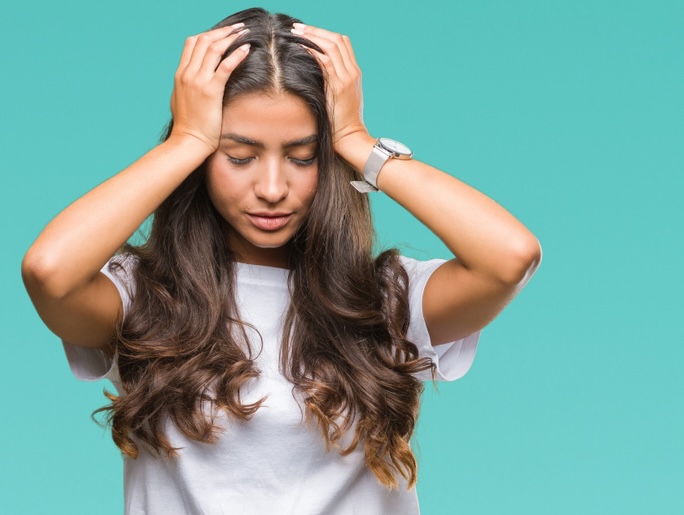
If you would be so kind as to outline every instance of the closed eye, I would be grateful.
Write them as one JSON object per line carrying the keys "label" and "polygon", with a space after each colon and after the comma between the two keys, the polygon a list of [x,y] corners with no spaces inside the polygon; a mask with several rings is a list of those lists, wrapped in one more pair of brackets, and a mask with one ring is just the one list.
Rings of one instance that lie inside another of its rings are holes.
{"label": "closed eye", "polygon": [[249,157],[250,158],[237,158],[230,156],[228,156],[228,158],[229,162],[235,165],[244,165],[250,162],[253,158]]}
{"label": "closed eye", "polygon": [[316,161],[316,156],[313,157],[308,159],[302,160],[303,159],[290,158],[291,161],[298,166],[303,166],[301,167],[310,166]]}

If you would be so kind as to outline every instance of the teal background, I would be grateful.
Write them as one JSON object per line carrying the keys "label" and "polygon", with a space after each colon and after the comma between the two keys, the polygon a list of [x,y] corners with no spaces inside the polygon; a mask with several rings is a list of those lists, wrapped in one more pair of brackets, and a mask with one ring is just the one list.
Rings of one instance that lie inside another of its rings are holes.
{"label": "teal background", "polygon": [[[419,496],[424,514],[684,514],[684,418],[682,411],[682,267],[684,100],[684,2],[559,0],[378,2],[263,2],[265,7],[350,36],[364,74],[365,120],[372,134],[391,136],[410,144],[418,158],[443,169],[493,198],[521,220],[540,240],[544,253],[541,268],[519,296],[483,332],[475,363],[463,380],[440,384],[438,394],[427,384],[417,437],[420,462]],[[221,18],[251,4],[244,2],[100,2],[79,1],[4,3],[0,13],[0,41],[3,50],[0,107],[2,195],[2,314],[0,497],[4,514],[114,514],[122,512],[122,462],[108,434],[88,419],[92,410],[104,404],[103,383],[81,383],[71,376],[58,339],[42,324],[21,284],[20,259],[41,230],[62,208],[154,147],[168,115],[172,80],[185,36],[205,30]],[[439,239],[382,194],[373,198],[380,242],[400,246],[416,258],[449,257]]]}

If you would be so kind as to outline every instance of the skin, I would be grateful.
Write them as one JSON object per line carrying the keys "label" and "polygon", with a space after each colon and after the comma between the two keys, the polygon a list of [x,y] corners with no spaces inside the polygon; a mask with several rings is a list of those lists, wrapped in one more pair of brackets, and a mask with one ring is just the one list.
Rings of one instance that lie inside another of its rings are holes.
{"label": "skin", "polygon": [[[222,110],[222,94],[231,72],[247,54],[248,49],[238,50],[222,62],[220,57],[242,27],[227,27],[187,38],[176,75],[171,103],[175,123],[171,137],[121,172],[78,199],[50,222],[24,257],[22,273],[26,287],[42,319],[56,335],[78,345],[100,348],[111,354],[108,344],[121,311],[121,300],[112,282],[98,271],[168,195],[208,157],[212,163],[210,186],[213,202],[232,228],[226,234],[237,246],[241,259],[254,263],[282,267],[292,229],[303,219],[315,189],[314,178],[299,178],[282,143],[306,135],[305,124],[299,128],[279,127],[270,119],[267,128],[239,124],[231,114],[241,108],[249,111],[247,118],[256,120],[267,106],[294,113],[298,108],[296,100],[285,98],[251,98]],[[541,248],[534,234],[494,200],[448,174],[415,159],[408,161],[388,160],[378,177],[379,189],[414,215],[445,243],[455,257],[434,271],[424,290],[423,312],[433,345],[460,339],[488,325],[529,281],[541,262]],[[310,51],[326,71],[328,102],[334,106],[334,150],[360,173],[375,141],[363,124],[361,74],[348,37],[315,27],[296,25],[292,31],[317,43],[323,52]],[[226,128],[261,142],[264,148],[250,156],[256,159],[243,170],[220,163],[227,154],[249,149],[221,141]],[[249,224],[250,209],[268,209],[270,205],[297,213],[282,230],[266,234]],[[238,199],[230,188],[239,187],[246,197]]]}
{"label": "skin", "polygon": [[318,168],[316,159],[317,139],[316,118],[303,100],[290,94],[282,93],[273,96],[262,94],[243,94],[232,101],[224,110],[221,139],[218,150],[211,155],[207,163],[207,188],[211,201],[228,224],[227,237],[239,261],[254,264],[286,268],[289,250],[289,242],[306,218],[318,186]]}
{"label": "skin", "polygon": [[[542,251],[538,240],[524,225],[495,201],[454,177],[416,159],[403,160],[389,159],[376,179],[379,189],[409,211],[439,237],[456,257],[438,268],[427,282],[423,299],[423,312],[433,345],[450,342],[469,335],[490,323],[519,292],[536,271],[541,261]],[[316,43],[324,53],[308,49],[326,71],[328,102],[334,106],[335,150],[361,174],[376,139],[370,135],[362,120],[362,99],[361,72],[348,37],[315,27],[295,23],[292,32]]]}

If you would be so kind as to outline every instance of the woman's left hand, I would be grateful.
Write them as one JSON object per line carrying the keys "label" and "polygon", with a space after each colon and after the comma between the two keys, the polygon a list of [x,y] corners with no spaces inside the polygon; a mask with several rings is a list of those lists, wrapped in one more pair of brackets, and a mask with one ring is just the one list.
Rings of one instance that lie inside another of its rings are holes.
{"label": "woman's left hand", "polygon": [[368,132],[363,122],[363,101],[361,81],[361,71],[358,65],[348,36],[335,33],[319,28],[296,23],[291,31],[295,34],[307,38],[322,49],[323,54],[309,47],[304,47],[318,60],[326,75],[326,93],[329,112],[332,119],[333,129],[333,143],[338,154],[343,145],[343,140],[352,140],[360,134],[368,137]]}

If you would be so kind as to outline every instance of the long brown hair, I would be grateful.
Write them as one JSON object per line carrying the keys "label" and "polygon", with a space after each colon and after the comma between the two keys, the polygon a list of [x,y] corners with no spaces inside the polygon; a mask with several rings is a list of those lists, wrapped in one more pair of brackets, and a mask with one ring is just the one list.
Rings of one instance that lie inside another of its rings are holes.
{"label": "long brown hair", "polygon": [[[226,55],[245,43],[251,43],[251,52],[231,76],[226,88],[225,102],[245,92],[288,92],[303,99],[317,118],[319,186],[308,217],[291,242],[289,282],[292,296],[282,339],[281,370],[305,402],[307,423],[319,426],[328,447],[333,446],[345,455],[363,443],[366,464],[386,488],[398,488],[397,471],[413,486],[417,477],[416,460],[408,444],[415,426],[423,384],[411,374],[434,367],[429,358],[419,358],[417,347],[406,339],[409,320],[408,278],[394,249],[373,257],[374,238],[368,198],[348,185],[357,173],[333,152],[331,124],[326,107],[324,75],[317,61],[299,44],[316,45],[289,32],[295,18],[251,8],[222,20],[215,28],[243,21],[250,30],[227,50]],[[216,442],[220,429],[201,407],[207,404],[238,419],[249,420],[264,399],[248,405],[240,402],[240,387],[260,374],[235,303],[235,258],[225,237],[225,221],[213,206],[206,191],[203,165],[198,168],[156,209],[148,240],[140,246],[125,244],[121,251],[138,257],[134,273],[136,292],[129,310],[116,332],[119,369],[124,395],[106,394],[112,403],[96,411],[106,411],[115,443],[126,455],[137,458],[141,445],[170,457],[177,453],[163,433],[163,420],[168,416],[186,437],[203,442]],[[342,434],[353,428],[355,432],[351,444],[344,449],[338,444]],[[171,119],[163,139],[169,138],[173,123]]]}

